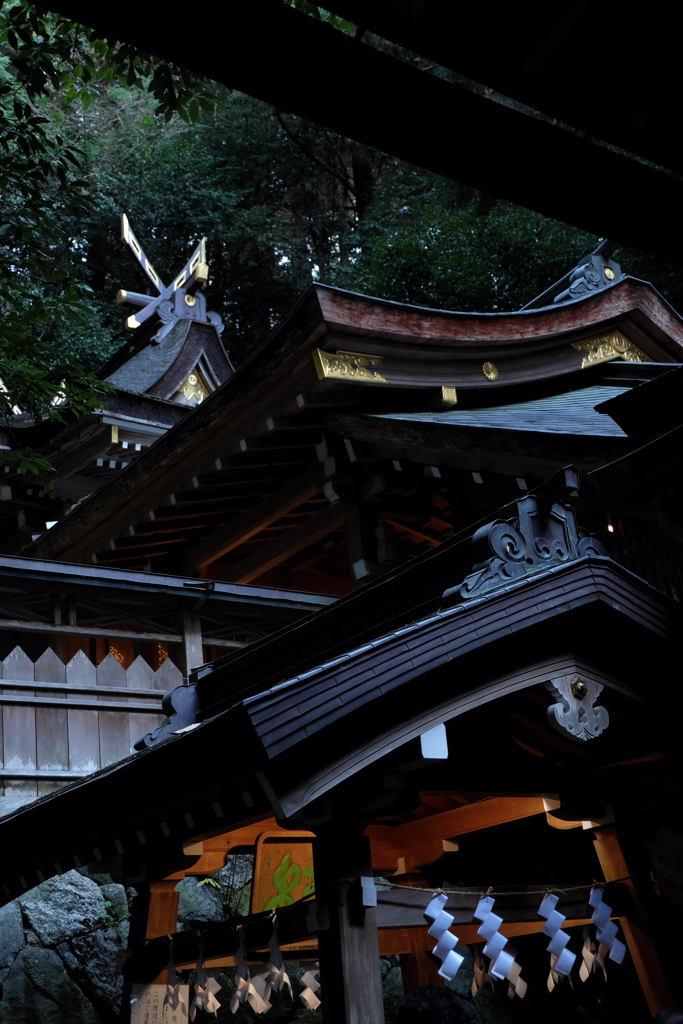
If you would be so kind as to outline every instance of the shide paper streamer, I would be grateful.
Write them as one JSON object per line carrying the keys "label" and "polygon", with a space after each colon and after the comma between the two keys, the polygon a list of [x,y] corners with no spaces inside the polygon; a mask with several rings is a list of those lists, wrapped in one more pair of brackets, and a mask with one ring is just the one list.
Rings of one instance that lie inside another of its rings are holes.
{"label": "shide paper streamer", "polygon": [[589,905],[595,909],[591,919],[596,927],[596,937],[599,943],[598,951],[595,957],[596,961],[604,968],[606,954],[612,960],[618,963],[622,963],[626,950],[625,945],[616,936],[618,926],[615,922],[610,920],[612,912],[612,907],[605,903],[602,898],[602,889],[595,887],[590,891]]}
{"label": "shide paper streamer", "polygon": [[447,894],[434,895],[424,912],[424,916],[432,918],[433,922],[427,933],[438,941],[431,952],[443,962],[438,974],[449,981],[454,977],[463,961],[464,957],[454,951],[459,939],[449,929],[455,918],[443,909],[448,898]]}
{"label": "shide paper streamer", "polygon": [[[474,969],[471,990],[473,997],[487,983],[493,987],[493,978],[508,980],[508,996],[523,998],[527,990],[527,983],[521,976],[521,967],[516,961],[516,952],[510,946],[506,951],[507,940],[499,930],[504,920],[493,912],[495,898],[487,895],[481,897],[473,916],[481,922],[477,933],[487,941],[482,952],[491,959],[487,969],[485,958],[476,950],[474,954]],[[617,924],[611,921],[612,908],[602,900],[602,889],[595,885],[590,890],[589,903],[594,910],[592,920],[596,926],[596,937],[599,944],[597,954],[585,928],[579,977],[585,981],[598,964],[605,970],[605,956],[618,963],[622,963],[626,950],[625,944],[616,938]],[[546,920],[541,933],[551,938],[547,948],[550,953],[550,970],[547,984],[550,992],[564,978],[569,978],[578,956],[567,948],[570,936],[561,929],[567,917],[555,909],[560,897],[550,892],[546,892],[537,913]],[[444,962],[438,973],[450,981],[464,960],[454,949],[459,940],[449,929],[455,919],[443,909],[450,895],[470,895],[458,890],[447,890],[434,894],[423,914],[433,922],[427,933],[437,938],[437,943],[431,952]],[[515,895],[511,891],[501,895]],[[400,885],[396,888],[414,888]],[[577,890],[585,886],[572,886]]]}
{"label": "shide paper streamer", "polygon": [[202,1009],[213,1013],[215,1017],[221,1005],[216,997],[216,993],[222,988],[213,975],[207,972],[204,966],[204,959],[203,944],[200,939],[200,950],[196,968],[195,994],[190,1009],[190,1020],[194,1021],[198,1009]]}
{"label": "shide paper streamer", "polygon": [[[595,944],[591,939],[587,927],[584,927],[583,932],[582,962],[579,972],[579,977],[584,983],[588,978],[596,969],[596,948]],[[604,964],[603,971],[605,971]]]}
{"label": "shide paper streamer", "polygon": [[317,981],[315,976],[319,973],[319,969],[316,963],[305,964],[308,968],[300,978],[300,982],[303,987],[303,991],[299,995],[300,1000],[306,1009],[315,1009],[319,1006],[321,1001],[316,994],[320,987],[320,983]]}
{"label": "shide paper streamer", "polygon": [[257,989],[245,960],[244,930],[241,929],[240,942],[236,955],[236,969],[235,982],[236,988],[231,998],[230,1008],[234,1015],[241,1004],[248,1003],[256,1013],[264,1013],[270,1008],[270,1004]]}
{"label": "shide paper streamer", "polygon": [[504,950],[507,940],[498,929],[503,922],[502,918],[492,912],[495,901],[492,897],[485,896],[480,899],[473,916],[482,923],[477,932],[483,938],[487,940],[482,952],[491,959],[488,973],[492,976],[501,980],[507,978],[514,964],[514,957]]}
{"label": "shide paper streamer", "polygon": [[558,896],[548,893],[544,898],[537,912],[540,917],[547,918],[541,933],[551,938],[547,948],[555,962],[551,961],[551,971],[558,975],[565,976],[569,975],[576,959],[576,955],[566,948],[570,938],[569,934],[561,930],[566,918],[565,916],[555,909],[558,902]]}
{"label": "shide paper streamer", "polygon": [[269,962],[265,965],[256,966],[250,969],[246,964],[245,957],[244,934],[243,929],[240,938],[240,945],[236,954],[236,989],[231,998],[230,1007],[233,1015],[241,1004],[248,1003],[254,1012],[260,1014],[267,1012],[271,1007],[270,996],[273,991],[281,991],[286,985],[292,998],[292,986],[284,966],[284,961],[280,952],[277,933],[277,917],[273,915],[273,931],[268,944],[270,955]]}
{"label": "shide paper streamer", "polygon": [[163,1002],[163,1010],[168,1005],[172,1012],[180,1009],[181,1015],[186,1015],[186,1010],[182,998],[181,982],[175,970],[172,943],[171,944],[169,954],[169,960],[167,966],[167,981],[166,990]]}

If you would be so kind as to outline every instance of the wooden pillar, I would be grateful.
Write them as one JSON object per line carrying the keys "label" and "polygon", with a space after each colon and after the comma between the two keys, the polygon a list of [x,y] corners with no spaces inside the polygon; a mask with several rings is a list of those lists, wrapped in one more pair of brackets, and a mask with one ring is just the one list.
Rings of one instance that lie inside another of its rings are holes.
{"label": "wooden pillar", "polygon": [[633,879],[620,845],[616,827],[611,825],[594,828],[596,850],[606,882],[625,878],[640,917],[638,922],[625,917],[619,919],[629,949],[651,1014],[655,1016],[673,1001],[656,949],[649,933],[646,911]]}
{"label": "wooden pillar", "polygon": [[201,624],[201,618],[184,607],[181,618],[181,627],[183,639],[182,662],[180,666],[185,682],[187,682],[192,669],[200,666],[204,663]]}
{"label": "wooden pillar", "polygon": [[[132,902],[129,928],[128,947],[123,961],[138,951],[145,944],[150,900],[150,888],[148,884],[142,881],[136,881],[135,886],[136,894]],[[124,969],[123,988],[121,1003],[120,1020],[121,1024],[129,1024],[131,1017],[131,998],[134,979]],[[112,870],[112,876],[125,884],[125,875]]]}
{"label": "wooden pillar", "polygon": [[319,829],[314,845],[314,858],[316,898],[320,906],[319,929],[318,933],[320,954],[322,999],[326,1024],[384,1024],[384,1016],[376,912],[375,907],[370,905],[374,896],[374,885],[363,887],[361,877],[372,878],[369,840],[362,835],[363,825]]}
{"label": "wooden pillar", "polygon": [[401,955],[401,971],[404,991],[406,995],[420,987],[426,985],[445,987],[446,981],[444,977],[438,973],[439,964],[430,954],[429,950],[425,948],[425,935],[428,925],[427,921],[424,929],[418,928],[407,929],[410,946],[410,953]]}
{"label": "wooden pillar", "polygon": [[376,572],[376,542],[375,535],[376,519],[374,507],[367,503],[363,503],[358,499],[347,511],[345,521],[347,552],[350,573],[354,588],[358,587]]}

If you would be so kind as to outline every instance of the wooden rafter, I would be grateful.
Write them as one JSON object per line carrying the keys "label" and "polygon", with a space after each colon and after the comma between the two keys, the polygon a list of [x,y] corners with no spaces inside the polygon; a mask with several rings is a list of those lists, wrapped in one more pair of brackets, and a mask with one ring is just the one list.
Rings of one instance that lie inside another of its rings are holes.
{"label": "wooden rafter", "polygon": [[339,502],[322,510],[296,526],[283,532],[279,537],[242,560],[221,575],[229,582],[248,583],[269,569],[277,565],[304,548],[325,536],[344,522],[344,518],[349,506]]}
{"label": "wooden rafter", "polygon": [[308,471],[248,509],[225,527],[211,534],[189,549],[183,556],[181,563],[182,571],[192,572],[205,566],[226,554],[312,497],[320,490],[321,482],[317,474],[313,475]]}

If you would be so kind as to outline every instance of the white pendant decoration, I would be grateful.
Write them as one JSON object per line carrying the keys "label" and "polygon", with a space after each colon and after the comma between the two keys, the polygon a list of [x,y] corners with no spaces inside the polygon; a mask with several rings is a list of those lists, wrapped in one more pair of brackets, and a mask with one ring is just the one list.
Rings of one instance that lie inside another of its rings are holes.
{"label": "white pendant decoration", "polygon": [[200,952],[196,967],[195,994],[190,1009],[190,1020],[194,1021],[198,1008],[213,1013],[216,1017],[220,1004],[215,995],[222,988],[215,977],[204,968],[203,948],[200,942]]}
{"label": "white pendant decoration", "polygon": [[433,922],[427,933],[437,939],[436,943],[431,952],[443,962],[438,974],[448,980],[452,980],[463,961],[464,957],[455,952],[454,948],[458,943],[458,938],[449,929],[455,918],[443,909],[448,898],[446,894],[435,894],[424,912],[424,916],[431,918]]}
{"label": "white pendant decoration", "polygon": [[591,974],[595,972],[596,966],[596,948],[589,935],[588,928],[584,926],[583,933],[582,961],[579,973],[580,978],[584,983]]}
{"label": "white pendant decoration", "polygon": [[622,963],[626,950],[625,944],[615,937],[619,926],[611,920],[612,908],[602,900],[602,889],[596,887],[591,890],[589,897],[589,905],[595,909],[591,919],[596,927],[596,937],[599,943],[599,947],[596,956],[596,960],[603,968],[605,965],[605,957],[609,954],[609,958],[618,963]]}
{"label": "white pendant decoration", "polygon": [[286,986],[289,990],[290,998],[293,998],[291,982],[288,975],[285,970],[284,961],[279,949],[279,944],[277,932],[277,916],[273,915],[273,932],[270,940],[268,946],[270,953],[270,959],[268,964],[270,989],[268,995],[268,999],[271,991],[279,992]]}
{"label": "white pendant decoration", "polygon": [[244,932],[242,928],[240,936],[240,944],[236,953],[236,967],[235,982],[236,988],[230,1000],[231,1013],[235,1014],[240,1004],[248,1003],[256,1013],[264,1013],[270,1008],[271,1004],[264,995],[266,984],[264,975],[269,972],[256,969],[257,985],[264,990],[259,992],[252,979],[251,972],[245,960]]}
{"label": "white pendant decoration", "polygon": [[507,944],[507,940],[498,929],[502,923],[502,918],[492,912],[495,901],[492,897],[481,897],[473,916],[482,923],[477,933],[487,940],[483,950],[484,954],[490,958],[489,974],[496,978],[503,980],[507,977],[514,963],[514,958],[503,948]]}
{"label": "white pendant decoration", "polygon": [[169,953],[169,960],[167,966],[167,982],[165,994],[163,1002],[163,1008],[169,1006],[171,1011],[175,1011],[180,1010],[181,1015],[186,1015],[186,1010],[182,990],[181,982],[175,970],[172,947]]}
{"label": "white pendant decoration", "polygon": [[303,991],[298,996],[306,1009],[317,1009],[321,1001],[316,994],[320,987],[320,984],[316,977],[319,972],[318,966],[313,962],[300,978],[300,982],[303,987]]}
{"label": "white pendant decoration", "polygon": [[[508,973],[508,990],[507,992],[508,998],[512,999],[516,996],[523,999],[527,990],[527,983],[521,976],[521,966],[515,958],[511,967]],[[515,957],[517,953],[510,948],[509,953]]]}
{"label": "white pendant decoration", "polygon": [[556,967],[558,961],[558,957],[552,953],[550,956],[550,968],[547,981],[547,987],[549,992],[552,992],[556,986],[561,982],[566,981],[573,987],[572,979],[570,974],[561,974],[557,972]]}
{"label": "white pendant decoration", "polygon": [[494,988],[494,982],[487,970],[485,961],[476,948],[474,954],[473,979],[471,989],[472,997],[476,996],[477,992],[487,984]]}
{"label": "white pendant decoration", "polygon": [[549,892],[544,898],[537,912],[539,916],[546,918],[546,922],[542,929],[542,933],[551,939],[547,948],[556,961],[551,964],[551,972],[563,976],[569,975],[577,956],[566,948],[569,940],[569,934],[561,930],[565,920],[565,916],[555,909],[559,898]]}

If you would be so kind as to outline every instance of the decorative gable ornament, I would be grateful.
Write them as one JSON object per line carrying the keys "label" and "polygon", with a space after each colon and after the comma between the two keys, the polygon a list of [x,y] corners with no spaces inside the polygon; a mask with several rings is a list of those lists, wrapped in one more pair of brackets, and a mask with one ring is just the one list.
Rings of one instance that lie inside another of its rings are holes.
{"label": "decorative gable ornament", "polygon": [[604,686],[589,677],[568,674],[550,680],[544,684],[558,702],[549,706],[547,710],[550,723],[553,727],[577,742],[582,742],[599,736],[609,725],[609,714],[604,707],[594,705]]}
{"label": "decorative gable ornament", "polygon": [[561,500],[577,492],[578,484],[578,471],[572,467],[566,467],[539,488],[516,501],[518,514],[516,518],[491,522],[476,531],[472,539],[472,550],[475,561],[473,570],[462,583],[443,592],[443,600],[446,605],[481,597],[491,591],[520,580],[533,573],[585,556],[607,556],[607,551],[596,537],[577,527],[575,511]]}

